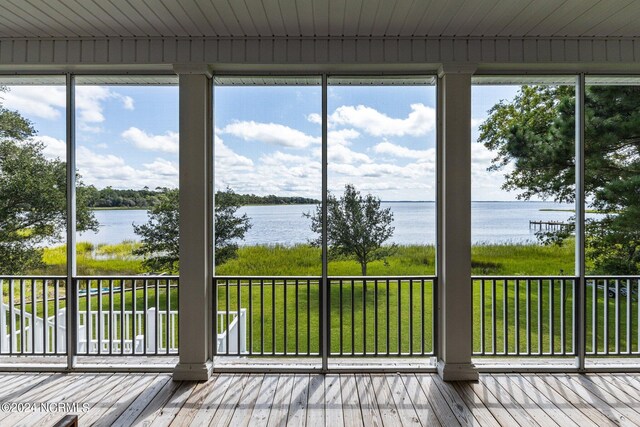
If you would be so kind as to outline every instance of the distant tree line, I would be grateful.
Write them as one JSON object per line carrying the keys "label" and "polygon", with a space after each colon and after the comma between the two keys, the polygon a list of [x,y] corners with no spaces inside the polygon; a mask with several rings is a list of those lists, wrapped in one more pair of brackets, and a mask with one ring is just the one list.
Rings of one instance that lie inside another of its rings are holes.
{"label": "distant tree line", "polygon": [[[92,185],[84,188],[81,191],[90,208],[139,208],[144,209],[151,208],[158,205],[161,201],[161,197],[169,189],[163,188],[157,188],[153,190],[146,187],[140,190],[126,189],[122,190],[109,187],[98,189]],[[263,196],[259,196],[252,194],[241,194],[231,193],[227,191],[223,192],[218,191],[216,194],[216,200],[221,197],[225,197],[225,203],[236,206],[251,205],[283,205],[306,204],[317,204],[319,201],[315,199],[300,197],[284,197],[273,195]]]}
{"label": "distant tree line", "polygon": [[142,190],[125,189],[114,189],[110,186],[99,190],[95,186],[91,185],[84,188],[85,198],[90,208],[151,208],[159,203],[161,195],[165,189],[157,188],[154,191],[145,186]]}
{"label": "distant tree line", "polygon": [[226,202],[232,205],[242,206],[245,205],[285,205],[308,204],[316,204],[320,201],[315,199],[302,197],[285,197],[273,195],[259,196],[252,194],[239,194],[227,191],[223,192],[216,192],[216,197],[225,197]]}

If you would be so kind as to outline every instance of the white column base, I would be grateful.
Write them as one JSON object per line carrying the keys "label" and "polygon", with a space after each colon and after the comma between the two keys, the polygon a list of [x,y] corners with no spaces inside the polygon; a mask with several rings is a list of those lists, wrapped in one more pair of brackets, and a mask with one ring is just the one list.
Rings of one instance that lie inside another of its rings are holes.
{"label": "white column base", "polygon": [[479,381],[479,374],[474,364],[471,363],[467,364],[458,364],[446,363],[442,360],[439,360],[437,366],[437,372],[444,381]]}
{"label": "white column base", "polygon": [[173,372],[173,381],[207,381],[211,376],[213,366],[211,360],[203,364],[177,364]]}

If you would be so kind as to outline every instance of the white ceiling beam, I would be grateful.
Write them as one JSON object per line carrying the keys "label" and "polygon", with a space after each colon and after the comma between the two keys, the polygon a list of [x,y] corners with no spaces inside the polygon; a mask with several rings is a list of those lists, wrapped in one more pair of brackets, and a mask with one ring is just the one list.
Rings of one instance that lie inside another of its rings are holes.
{"label": "white ceiling beam", "polygon": [[79,66],[129,66],[206,63],[216,66],[284,66],[289,67],[308,65],[360,65],[465,63],[519,65],[602,64],[606,66],[640,64],[640,38],[411,38],[350,37],[338,38],[195,38],[187,37],[157,38],[129,38],[99,38],[54,39],[28,38],[20,39],[0,38],[0,66],[13,67],[57,65],[70,67]]}

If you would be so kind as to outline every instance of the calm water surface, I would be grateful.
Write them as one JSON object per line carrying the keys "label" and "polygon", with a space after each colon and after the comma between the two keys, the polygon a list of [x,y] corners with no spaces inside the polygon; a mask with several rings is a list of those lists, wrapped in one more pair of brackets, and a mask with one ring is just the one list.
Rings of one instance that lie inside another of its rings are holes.
{"label": "calm water surface", "polygon": [[[529,221],[568,221],[574,212],[560,211],[544,211],[540,209],[571,209],[573,205],[564,205],[547,202],[472,202],[472,240],[473,244],[484,243],[523,243],[536,241],[535,232],[529,228]],[[252,226],[241,245],[268,244],[292,245],[307,242],[316,236],[310,229],[310,220],[302,215],[306,212],[314,212],[315,205],[280,205],[276,206],[244,206],[237,211],[241,214],[246,213],[251,219]],[[434,244],[436,231],[435,218],[435,202],[383,202],[381,206],[391,208],[394,215],[394,233],[391,241],[400,244]],[[132,224],[144,224],[148,219],[146,210],[95,210],[95,215],[100,224],[99,233],[87,232],[79,234],[78,241],[88,241],[95,244],[104,243],[112,244],[127,240],[140,240],[133,230]]]}

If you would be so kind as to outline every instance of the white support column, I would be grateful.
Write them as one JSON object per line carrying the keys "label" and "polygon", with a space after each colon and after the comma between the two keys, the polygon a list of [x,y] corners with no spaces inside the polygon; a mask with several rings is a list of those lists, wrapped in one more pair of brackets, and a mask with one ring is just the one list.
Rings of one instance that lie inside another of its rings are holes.
{"label": "white support column", "polygon": [[174,69],[179,76],[179,136],[180,232],[179,336],[179,362],[174,371],[173,380],[185,380],[204,381],[210,377],[212,369],[210,342],[213,338],[212,325],[210,321],[211,291],[212,272],[211,268],[212,256],[212,238],[210,224],[213,219],[212,207],[210,203],[212,163],[211,129],[213,124],[211,120],[211,72],[208,66],[193,66],[175,66]]}
{"label": "white support column", "polygon": [[77,274],[76,247],[76,221],[77,217],[76,202],[76,142],[75,137],[76,133],[75,126],[75,76],[69,73],[66,77],[66,150],[67,194],[67,220],[66,224],[67,230],[66,242],[67,264],[66,289],[67,300],[66,321],[67,370],[73,370],[76,364],[77,342],[77,292],[74,281]]}
{"label": "white support column", "polygon": [[439,72],[440,82],[441,135],[440,136],[441,146],[439,151],[441,198],[439,205],[439,213],[441,217],[441,240],[439,244],[439,337],[438,372],[445,381],[478,380],[478,373],[471,361],[472,349],[472,297],[471,268],[471,77],[476,67],[443,66]]}
{"label": "white support column", "polygon": [[585,372],[586,344],[586,297],[585,264],[586,260],[585,251],[585,193],[584,189],[585,169],[585,74],[581,73],[577,78],[575,102],[575,191],[575,270],[577,295],[575,341],[577,355],[576,360],[576,366],[580,372]]}

